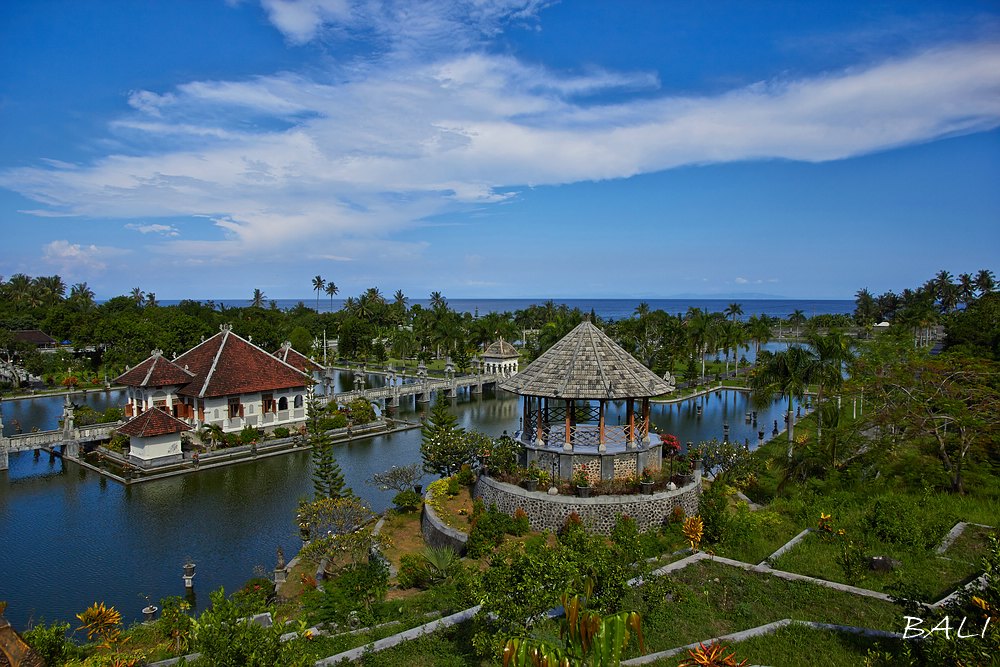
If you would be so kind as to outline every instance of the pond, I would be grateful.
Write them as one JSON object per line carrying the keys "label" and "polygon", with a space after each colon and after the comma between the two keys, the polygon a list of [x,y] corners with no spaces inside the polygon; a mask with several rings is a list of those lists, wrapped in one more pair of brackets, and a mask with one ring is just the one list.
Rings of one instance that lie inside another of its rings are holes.
{"label": "pond", "polygon": [[[0,598],[11,603],[6,614],[16,628],[24,628],[30,618],[74,620],[74,615],[97,600],[116,606],[127,619],[136,619],[148,601],[185,593],[180,572],[187,556],[196,562],[195,590],[199,601],[207,602],[208,592],[222,586],[231,591],[259,571],[271,571],[279,545],[290,559],[301,546],[293,519],[298,499],[312,496],[310,453],[298,452],[213,470],[124,487],[90,471],[45,454],[22,453],[10,456],[10,470],[0,476]],[[732,440],[757,442],[754,428],[743,421],[747,398],[742,393],[723,391],[674,405],[653,405],[652,418],[657,430],[675,433],[683,442],[722,436],[722,420],[730,420]],[[355,441],[337,447],[337,459],[348,485],[377,512],[391,505],[392,492],[382,492],[365,483],[373,473],[419,461],[420,431],[416,429]],[[496,436],[517,430],[520,407],[516,395],[487,390],[482,397],[462,395],[451,403],[461,426]],[[761,424],[781,419],[782,406],[780,402],[760,414]],[[420,417],[411,404],[399,408],[400,418],[414,420]],[[620,419],[625,406],[616,405],[607,418]],[[695,400],[704,405],[701,417],[696,416]],[[4,401],[5,422],[12,404]],[[61,411],[61,398],[52,399]]]}

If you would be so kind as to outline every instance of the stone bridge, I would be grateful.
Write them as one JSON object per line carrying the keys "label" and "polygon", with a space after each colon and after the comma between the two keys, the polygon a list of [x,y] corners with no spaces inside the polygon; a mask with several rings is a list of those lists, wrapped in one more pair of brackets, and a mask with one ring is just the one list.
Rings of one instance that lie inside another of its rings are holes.
{"label": "stone bridge", "polygon": [[485,385],[495,385],[502,378],[498,375],[484,374],[445,377],[439,379],[420,377],[414,382],[400,384],[395,382],[395,375],[390,375],[390,384],[384,387],[364,389],[360,388],[359,373],[355,372],[355,390],[335,394],[335,399],[343,404],[361,397],[371,401],[384,401],[387,407],[398,406],[401,398],[415,396],[417,402],[428,403],[432,392],[441,392],[446,396],[454,396],[459,389],[467,388],[473,393],[480,393]]}
{"label": "stone bridge", "polygon": [[2,435],[3,429],[2,409],[0,409],[0,470],[7,470],[9,453],[15,453],[43,449],[53,452],[56,446],[62,446],[61,454],[65,458],[76,460],[79,455],[79,444],[109,439],[113,432],[122,422],[103,423],[80,426],[74,424],[74,407],[67,393],[64,403],[62,421],[62,428],[58,429],[17,434],[6,437]]}

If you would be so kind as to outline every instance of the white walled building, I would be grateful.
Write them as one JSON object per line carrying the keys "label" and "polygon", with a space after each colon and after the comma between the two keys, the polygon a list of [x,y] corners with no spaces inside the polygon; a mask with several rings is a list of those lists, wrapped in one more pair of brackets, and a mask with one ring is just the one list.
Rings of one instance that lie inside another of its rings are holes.
{"label": "white walled building", "polygon": [[150,408],[118,429],[118,433],[129,435],[130,441],[129,462],[144,468],[154,466],[179,462],[183,460],[181,434],[193,428],[184,422],[169,415],[162,409]]}
{"label": "white walled building", "polygon": [[[219,333],[172,360],[168,360],[157,350],[144,361],[117,378],[115,382],[127,386],[126,416],[140,415],[151,408],[157,408],[191,426],[199,427],[205,424],[218,424],[225,432],[240,431],[246,426],[267,429],[301,423],[306,419],[306,396],[314,380],[291,363],[267,352],[233,333],[230,326],[223,324]],[[291,362],[299,362],[302,355],[295,354]],[[290,350],[283,348],[287,359]]]}
{"label": "white walled building", "polygon": [[483,374],[497,374],[503,377],[511,377],[518,373],[519,355],[516,349],[509,343],[500,338],[486,349],[482,356]]}

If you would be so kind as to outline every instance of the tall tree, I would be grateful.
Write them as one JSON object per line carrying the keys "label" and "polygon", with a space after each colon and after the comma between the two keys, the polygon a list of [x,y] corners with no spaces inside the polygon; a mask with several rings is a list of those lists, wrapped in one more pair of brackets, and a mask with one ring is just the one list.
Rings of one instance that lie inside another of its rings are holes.
{"label": "tall tree", "polygon": [[262,308],[267,298],[261,289],[255,287],[252,297],[250,301],[250,306],[256,308]]}
{"label": "tall tree", "polygon": [[339,293],[339,289],[336,284],[332,280],[326,284],[325,290],[326,294],[330,297],[330,309],[332,313],[333,307],[333,297]]}
{"label": "tall tree", "polygon": [[324,290],[326,285],[326,281],[322,277],[321,275],[316,275],[312,280],[312,284],[313,288],[316,293],[316,310],[318,313],[319,307],[319,300],[320,292]]}
{"label": "tall tree", "polygon": [[447,402],[440,392],[429,416],[421,430],[421,452],[424,470],[429,473],[445,477],[457,472],[463,464],[472,462],[473,454],[464,429],[458,426],[457,418],[449,412]]}
{"label": "tall tree", "polygon": [[901,362],[894,360],[865,375],[865,395],[871,406],[869,413],[875,424],[905,440],[929,439],[950,479],[952,492],[963,493],[965,489],[966,471],[975,450],[980,450],[984,457],[996,456],[998,435],[1000,428],[996,415],[1000,413],[1000,391],[997,387],[1000,368],[996,363],[980,358],[942,355],[936,358],[916,357]]}
{"label": "tall tree", "polygon": [[741,303],[733,302],[728,305],[724,312],[726,316],[731,317],[734,322],[736,321],[738,317],[743,315],[743,311]]}
{"label": "tall tree", "polygon": [[802,400],[815,372],[815,358],[809,351],[799,345],[793,345],[785,350],[775,353],[764,351],[757,362],[757,366],[749,376],[749,386],[756,401],[771,402],[776,396],[787,397],[787,422],[788,455],[791,459],[794,436],[794,422],[793,399]]}
{"label": "tall tree", "polygon": [[[817,416],[817,445],[822,447],[822,433],[825,413],[823,408],[824,394],[825,390],[834,390],[839,388],[843,385],[844,377],[843,373],[845,364],[850,362],[853,357],[853,341],[838,330],[832,330],[822,335],[815,333],[810,336],[808,340],[814,354],[814,380],[818,385],[816,417]],[[833,448],[831,458],[836,466],[836,450]]]}
{"label": "tall tree", "polygon": [[308,439],[312,455],[314,495],[316,500],[327,498],[342,498],[354,495],[346,486],[342,471],[337,462],[334,453],[332,439],[324,427],[324,410],[315,395],[311,394],[308,401],[308,415],[307,419]]}
{"label": "tall tree", "polygon": [[996,283],[995,275],[989,269],[983,269],[977,272],[975,279],[976,288],[980,296],[991,292],[995,289]]}
{"label": "tall tree", "polygon": [[145,294],[143,290],[139,287],[135,287],[131,290],[130,297],[134,301],[136,306],[140,306],[143,302]]}

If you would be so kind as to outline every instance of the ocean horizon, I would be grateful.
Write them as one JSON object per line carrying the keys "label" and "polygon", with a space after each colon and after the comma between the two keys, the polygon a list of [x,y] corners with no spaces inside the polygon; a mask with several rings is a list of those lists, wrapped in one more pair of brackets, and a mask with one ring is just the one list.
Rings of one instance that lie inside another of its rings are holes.
{"label": "ocean horizon", "polygon": [[[834,299],[736,298],[586,298],[547,299],[519,298],[446,298],[448,305],[457,312],[478,315],[512,312],[551,301],[557,305],[564,304],[571,308],[578,308],[586,314],[593,310],[598,317],[607,320],[618,320],[632,317],[640,303],[646,303],[651,310],[662,310],[670,315],[683,314],[691,307],[700,308],[709,312],[723,312],[732,303],[739,303],[744,312],[739,319],[746,319],[753,315],[786,318],[798,309],[809,317],[824,314],[852,314],[856,305],[853,300]],[[300,302],[313,309],[317,309],[317,299],[313,297],[301,299],[268,299],[267,304],[273,302],[280,311],[293,308]],[[204,303],[213,303],[218,307],[247,307],[250,303],[249,299],[192,299]],[[345,300],[320,296],[317,310],[322,313],[340,310]],[[429,307],[430,299],[408,298],[408,304]],[[159,300],[160,305],[178,305],[181,300]]]}

